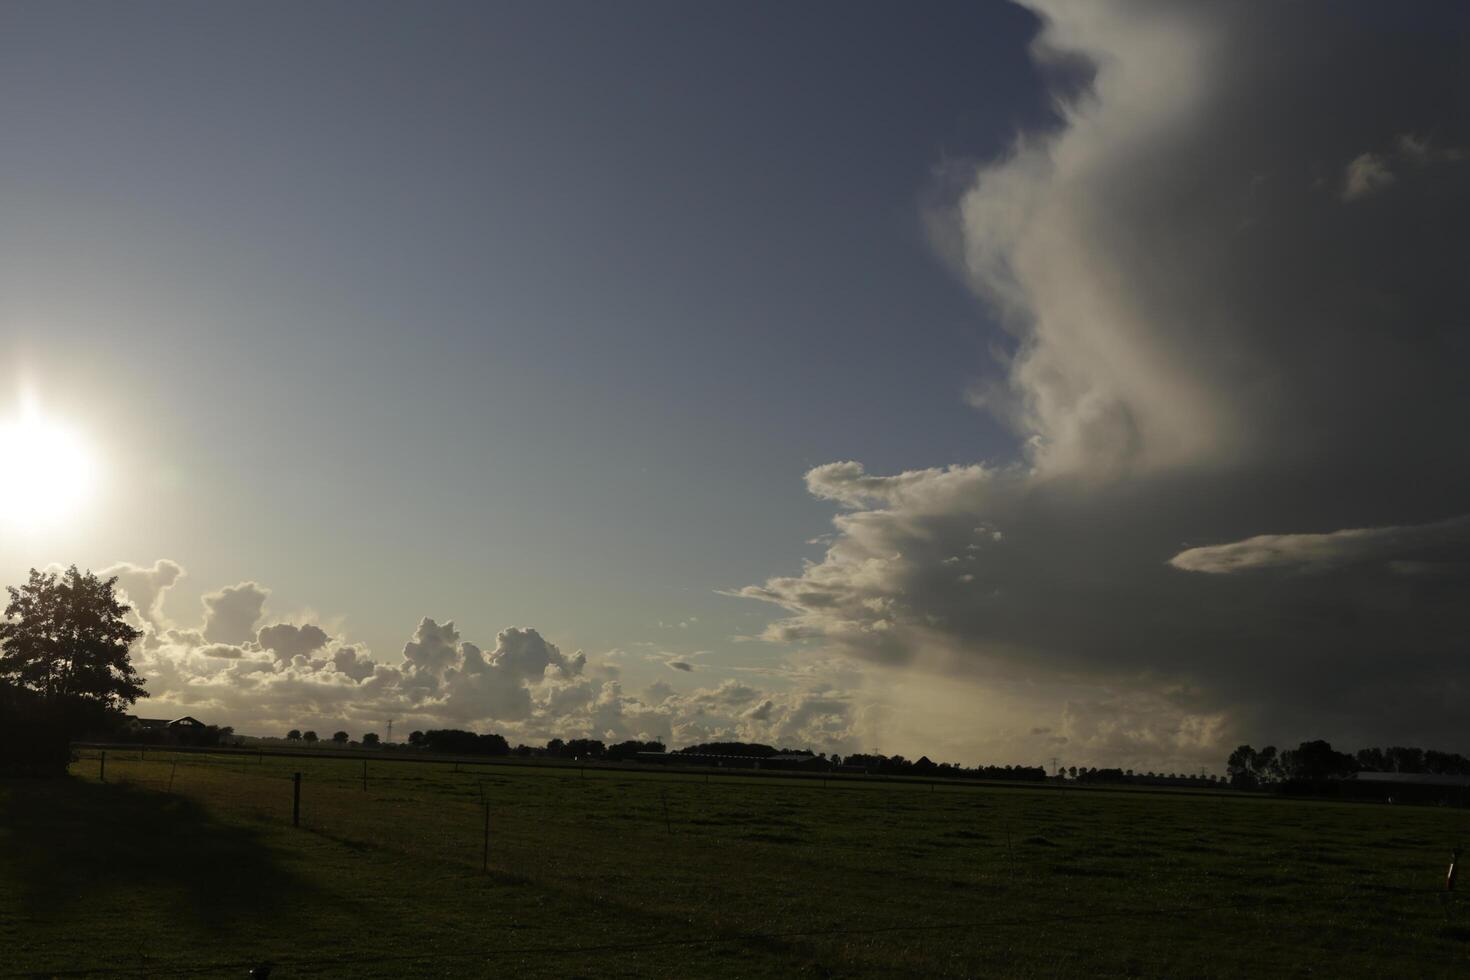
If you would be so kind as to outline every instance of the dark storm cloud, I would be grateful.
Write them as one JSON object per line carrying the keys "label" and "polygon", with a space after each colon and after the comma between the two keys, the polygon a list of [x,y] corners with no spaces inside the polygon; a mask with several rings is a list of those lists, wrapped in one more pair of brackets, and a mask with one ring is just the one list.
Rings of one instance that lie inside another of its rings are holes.
{"label": "dark storm cloud", "polygon": [[1034,48],[1039,61],[1090,62],[1093,81],[1065,101],[1057,130],[1020,135],[1007,157],[982,168],[952,214],[968,278],[1012,335],[998,373],[975,387],[974,400],[1013,425],[1025,450],[1022,461],[874,475],[853,461],[814,468],[807,487],[844,508],[824,559],[741,593],[788,609],[771,639],[817,639],[864,657],[1048,689],[1064,734],[1120,758],[1139,746],[1167,754],[1171,742],[1208,755],[1230,737],[1419,738],[1461,745],[1458,696],[1470,683],[1465,658],[1470,458],[1459,432],[1470,418],[1465,319],[1470,212],[1470,64],[1464,57],[1468,15],[1447,5],[1401,11],[1342,4],[1039,3],[1047,25]]}

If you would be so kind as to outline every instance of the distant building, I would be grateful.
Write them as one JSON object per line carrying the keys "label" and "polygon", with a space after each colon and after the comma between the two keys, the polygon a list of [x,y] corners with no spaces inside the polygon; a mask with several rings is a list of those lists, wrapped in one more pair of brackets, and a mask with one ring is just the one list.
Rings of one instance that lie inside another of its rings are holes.
{"label": "distant building", "polygon": [[129,732],[135,734],[153,733],[162,734],[192,734],[202,732],[209,726],[190,715],[175,719],[149,719],[128,715],[126,719],[126,727]]}
{"label": "distant building", "polygon": [[1463,806],[1470,802],[1470,777],[1453,775],[1363,771],[1334,782],[1343,797],[1397,803],[1413,803]]}
{"label": "distant building", "polygon": [[649,762],[667,765],[681,765],[756,769],[764,761],[762,757],[678,752],[645,752],[638,752],[636,757],[638,762]]}
{"label": "distant building", "polygon": [[677,752],[639,752],[636,756],[636,761],[672,765],[701,766],[715,768],[763,769],[780,770],[827,770],[831,768],[830,762],[823,757],[804,753],[780,753],[767,756]]}
{"label": "distant building", "polygon": [[782,753],[766,757],[763,761],[768,768],[779,769],[793,769],[826,770],[831,768],[830,763],[823,757],[808,753]]}

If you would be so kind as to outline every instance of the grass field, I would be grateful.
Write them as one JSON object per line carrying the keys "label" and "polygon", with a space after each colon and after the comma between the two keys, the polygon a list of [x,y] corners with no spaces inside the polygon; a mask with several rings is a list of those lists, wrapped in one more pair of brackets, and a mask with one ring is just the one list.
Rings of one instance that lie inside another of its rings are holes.
{"label": "grass field", "polygon": [[[69,780],[0,780],[0,976],[242,976],[255,961],[275,961],[274,979],[298,977],[669,977],[1463,975],[1470,966],[1470,908],[1441,889],[1451,850],[1470,834],[1470,813],[1459,810],[1149,792],[821,781],[502,766],[460,772],[442,763],[370,763],[366,790],[360,761],[109,752],[103,785],[94,752],[74,765]],[[291,827],[291,774],[303,773],[301,827]],[[490,872],[481,873],[484,814],[490,817]]]}

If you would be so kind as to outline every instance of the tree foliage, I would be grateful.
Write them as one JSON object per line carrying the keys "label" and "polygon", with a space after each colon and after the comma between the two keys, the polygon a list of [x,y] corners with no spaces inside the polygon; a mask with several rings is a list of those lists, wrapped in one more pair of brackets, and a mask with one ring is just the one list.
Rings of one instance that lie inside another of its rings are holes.
{"label": "tree foliage", "polygon": [[27,584],[8,588],[10,599],[0,626],[0,679],[34,692],[50,703],[70,701],[110,709],[120,709],[148,695],[129,660],[129,649],[142,633],[123,618],[131,610],[115,594],[116,578],[102,580],[91,572],[81,573],[74,564],[61,575],[31,569]]}
{"label": "tree foliage", "polygon": [[510,748],[504,737],[498,734],[478,734],[468,731],[452,729],[429,730],[422,734],[419,746],[428,751],[448,754],[485,755],[501,756],[509,754]]}

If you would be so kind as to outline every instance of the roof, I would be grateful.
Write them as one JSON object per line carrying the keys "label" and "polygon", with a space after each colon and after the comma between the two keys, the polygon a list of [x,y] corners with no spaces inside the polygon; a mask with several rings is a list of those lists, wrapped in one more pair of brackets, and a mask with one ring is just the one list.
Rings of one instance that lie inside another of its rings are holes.
{"label": "roof", "polygon": [[198,727],[207,727],[204,723],[190,716],[184,716],[167,723],[171,727],[175,726]]}

